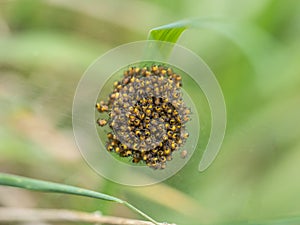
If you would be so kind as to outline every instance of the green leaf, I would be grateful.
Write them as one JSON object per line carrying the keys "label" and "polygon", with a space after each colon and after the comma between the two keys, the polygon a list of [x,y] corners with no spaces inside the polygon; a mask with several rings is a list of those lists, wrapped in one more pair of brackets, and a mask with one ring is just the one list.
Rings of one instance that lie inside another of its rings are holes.
{"label": "green leaf", "polygon": [[32,179],[18,176],[0,173],[0,185],[17,187],[26,189],[30,190],[46,192],[64,193],[68,194],[77,195],[95,198],[104,200],[117,202],[119,203],[123,203],[123,201],[117,198],[104,194],[72,186],[50,182]]}
{"label": "green leaf", "polygon": [[73,186],[51,182],[33,179],[20,176],[12,175],[10,174],[0,173],[0,185],[7,186],[16,187],[35,191],[46,192],[60,193],[67,194],[83,196],[88,197],[110,201],[116,202],[124,205],[138,213],[145,218],[157,225],[159,223],[132,205],[125,201],[115,197],[98,192],[93,191]]}
{"label": "green leaf", "polygon": [[[167,48],[163,49],[164,45],[164,42],[176,43],[181,35],[185,30],[194,28],[197,29],[210,29],[224,36],[240,47],[240,48],[248,58],[253,67],[256,72],[257,78],[261,79],[265,73],[266,62],[262,60],[262,58],[267,59],[276,44],[272,38],[256,27],[250,24],[240,24],[217,19],[201,19],[198,18],[192,19],[183,20],[151,29],[148,36],[148,40],[163,41],[158,43],[157,49],[160,49],[164,56],[169,56],[172,50],[171,48]],[[214,146],[210,148],[208,143],[206,151],[205,149],[201,160],[199,164],[199,170],[204,171],[214,160],[218,153],[220,146]],[[221,123],[219,131],[221,129],[225,131],[226,127]],[[218,134],[211,133],[211,137]],[[219,138],[223,140],[224,136]]]}
{"label": "green leaf", "polygon": [[[176,43],[181,34],[188,28],[202,28],[206,27],[211,28],[215,28],[218,30],[223,30],[224,24],[219,21],[208,20],[198,19],[192,19],[188,20],[184,20],[169,24],[159,27],[150,30],[148,38],[150,40],[161,41],[158,43],[156,43],[156,49],[160,50],[160,54],[167,58],[170,54],[173,48],[164,48],[164,46],[169,46],[164,43],[169,42]],[[210,102],[211,105],[220,105],[220,110],[212,109],[211,107],[211,112],[214,116],[218,115],[217,121],[223,121],[218,124],[213,122],[210,136],[215,138],[210,138],[199,164],[199,171],[204,171],[209,167],[216,157],[220,149],[225,132],[226,128],[226,107],[224,103],[224,98],[221,92],[217,95],[211,92],[214,88],[210,89],[205,92],[207,97]],[[210,82],[211,87],[215,87],[216,90],[220,90],[219,85],[215,77],[213,77],[211,84]],[[220,141],[214,143],[212,140],[216,140],[216,139]],[[221,103],[222,105],[218,104]]]}
{"label": "green leaf", "polygon": [[215,28],[219,29],[223,27],[224,25],[225,24],[220,21],[211,19],[186,19],[188,20],[183,20],[172,23],[158,27],[151,29],[148,36],[148,39],[151,40],[165,41],[169,42],[176,43],[182,33],[186,30],[190,28],[206,28],[215,29]]}
{"label": "green leaf", "polygon": [[176,24],[170,24],[152,29],[150,30],[148,39],[153,40],[167,41],[169,42],[176,43],[181,34],[185,31],[188,27],[183,24],[180,27],[178,23],[174,23]]}
{"label": "green leaf", "polygon": [[244,53],[247,57],[259,76],[265,72],[264,68],[266,67],[264,59],[268,59],[270,54],[276,49],[280,47],[278,43],[268,34],[256,26],[252,24],[246,23],[241,23],[231,22],[223,19],[203,18],[194,18],[179,21],[158,27],[151,29],[148,35],[148,40],[152,40],[163,41],[169,42],[176,43],[183,32],[188,29],[207,29],[215,31],[230,40],[238,46]]}

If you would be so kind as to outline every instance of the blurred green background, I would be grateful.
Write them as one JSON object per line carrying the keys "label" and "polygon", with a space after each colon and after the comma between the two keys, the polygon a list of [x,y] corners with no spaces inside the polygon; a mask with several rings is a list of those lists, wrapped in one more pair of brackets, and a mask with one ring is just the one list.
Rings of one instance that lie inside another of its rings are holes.
{"label": "blurred green background", "polygon": [[[76,185],[103,192],[125,199],[160,221],[174,222],[178,224],[230,224],[241,221],[264,221],[275,218],[291,218],[300,214],[300,117],[300,40],[300,0],[247,0],[243,1],[227,0],[97,0],[76,1],[68,0],[0,0],[0,171]],[[165,182],[147,187],[126,187],[111,182],[100,177],[88,167],[76,147],[72,132],[71,116],[72,102],[78,81],[91,62],[110,49],[125,43],[146,39],[149,29],[178,20],[191,17],[214,18],[219,20],[245,24],[238,39],[243,45],[211,29],[189,30],[180,38],[179,43],[191,49],[201,56],[215,73],[224,93],[227,107],[228,121],[226,136],[220,153],[209,169],[200,174],[197,169],[202,152],[198,151],[180,172]],[[63,208],[90,211],[101,210],[104,214],[135,218],[139,217],[122,206],[112,203],[62,195],[35,193],[12,188],[0,187],[0,206],[51,208]],[[287,219],[278,224],[288,224]]]}

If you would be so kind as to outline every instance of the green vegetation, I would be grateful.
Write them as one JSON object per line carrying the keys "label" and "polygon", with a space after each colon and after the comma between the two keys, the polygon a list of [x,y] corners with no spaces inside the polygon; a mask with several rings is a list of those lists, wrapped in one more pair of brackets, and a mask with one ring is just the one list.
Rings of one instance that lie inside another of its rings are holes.
{"label": "green vegetation", "polygon": [[[156,220],[188,225],[211,224],[298,224],[300,215],[299,196],[300,181],[298,175],[300,168],[300,90],[299,44],[300,2],[291,0],[235,1],[208,0],[166,1],[134,0],[115,1],[23,0],[16,1],[2,0],[0,6],[0,172],[15,174],[39,179],[71,184],[97,191],[103,197],[129,202]],[[176,42],[196,52],[210,67],[215,74],[222,88],[226,102],[228,121],[226,135],[220,152],[213,164],[206,171],[199,173],[198,167],[209,133],[209,122],[201,124],[200,142],[197,150],[187,165],[173,177],[159,184],[146,187],[126,187],[109,181],[99,176],[87,166],[76,147],[72,134],[72,102],[78,81],[90,63],[103,53],[121,44],[145,39],[153,27],[165,28],[152,30],[148,38]],[[28,191],[0,186],[0,207],[61,208],[90,212],[100,210],[103,214],[130,218],[138,217],[125,207],[106,201],[100,201],[59,194],[55,195]],[[163,27],[173,21],[183,21]],[[185,19],[196,17],[200,19]]]}

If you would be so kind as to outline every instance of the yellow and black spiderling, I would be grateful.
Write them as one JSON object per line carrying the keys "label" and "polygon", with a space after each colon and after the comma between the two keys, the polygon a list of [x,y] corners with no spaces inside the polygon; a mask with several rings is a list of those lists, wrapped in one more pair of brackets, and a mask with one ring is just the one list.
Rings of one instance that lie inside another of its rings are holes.
{"label": "yellow and black spiderling", "polygon": [[101,119],[97,120],[98,125],[103,126],[108,124],[112,131],[107,134],[107,140],[106,147],[109,152],[114,152],[121,157],[129,157],[133,163],[143,162],[148,166],[155,169],[162,169],[166,168],[166,162],[172,160],[172,153],[178,150],[185,142],[189,136],[189,134],[186,129],[186,124],[190,119],[191,110],[186,106],[182,96],[182,77],[174,72],[172,68],[158,65],[153,65],[141,68],[137,67],[131,67],[124,71],[122,80],[114,82],[112,91],[109,95],[107,102],[102,101],[96,104],[96,109],[101,113],[108,113],[108,120]]}

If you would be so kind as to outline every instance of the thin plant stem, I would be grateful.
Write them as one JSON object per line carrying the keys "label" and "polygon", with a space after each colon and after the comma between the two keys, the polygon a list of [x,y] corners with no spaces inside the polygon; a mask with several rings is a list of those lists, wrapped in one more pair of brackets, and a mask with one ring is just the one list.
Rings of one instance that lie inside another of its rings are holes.
{"label": "thin plant stem", "polygon": [[[72,222],[76,223],[81,222],[85,222],[94,224],[95,223],[107,224],[124,225],[153,225],[153,222],[124,218],[108,216],[103,216],[97,212],[93,213],[89,213],[77,211],[57,209],[32,209],[12,208],[0,207],[0,223],[23,222]],[[158,223],[156,224],[161,225],[174,225],[176,224]]]}

